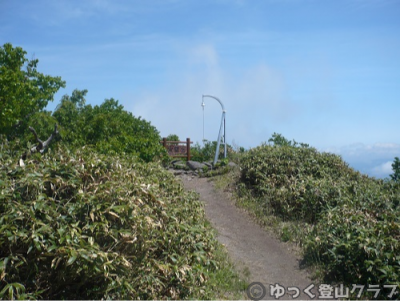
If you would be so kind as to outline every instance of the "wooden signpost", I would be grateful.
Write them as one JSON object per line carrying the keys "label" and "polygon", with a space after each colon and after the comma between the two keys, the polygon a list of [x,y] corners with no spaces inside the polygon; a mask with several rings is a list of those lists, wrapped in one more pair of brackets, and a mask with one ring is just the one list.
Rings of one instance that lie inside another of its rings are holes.
{"label": "wooden signpost", "polygon": [[193,143],[190,139],[191,138],[187,138],[186,141],[168,141],[166,140],[168,139],[164,138],[161,142],[166,149],[170,157],[186,157],[189,162],[190,159],[190,144]]}

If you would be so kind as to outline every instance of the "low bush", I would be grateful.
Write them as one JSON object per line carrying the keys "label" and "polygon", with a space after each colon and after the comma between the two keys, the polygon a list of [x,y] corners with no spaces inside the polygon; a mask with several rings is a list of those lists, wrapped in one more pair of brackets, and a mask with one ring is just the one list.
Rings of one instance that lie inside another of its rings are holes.
{"label": "low bush", "polygon": [[[400,184],[393,181],[374,179],[353,170],[337,155],[319,152],[315,149],[304,145],[297,147],[290,145],[263,145],[246,152],[241,159],[241,172],[236,185],[242,191],[246,188],[246,195],[254,205],[248,207],[258,211],[257,215],[271,215],[279,217],[281,221],[288,221],[302,229],[302,234],[300,243],[303,247],[306,261],[311,265],[318,264],[326,281],[348,284],[352,283],[386,285],[400,283]],[[286,227],[282,237],[286,240],[290,239],[291,235]]]}
{"label": "low bush", "polygon": [[331,209],[322,216],[321,221],[312,228],[304,245],[307,260],[317,256],[326,269],[326,279],[337,282],[369,284],[398,284],[400,280],[400,231],[399,210],[393,210],[388,205],[386,209],[378,208],[372,203],[366,202],[364,206],[352,206],[348,204],[344,204]]}
{"label": "low bush", "polygon": [[53,115],[54,118],[60,126],[60,134],[64,143],[70,148],[75,147],[81,147],[85,145],[90,145],[98,152],[105,154],[127,154],[138,157],[146,162],[157,160],[168,155],[160,143],[161,138],[157,129],[149,122],[139,117],[133,116],[131,112],[126,111],[123,106],[119,104],[117,100],[112,99],[107,99],[99,106],[85,105],[85,101],[84,97],[87,91],[83,91],[75,90],[71,97],[65,95]]}
{"label": "low bush", "polygon": [[241,166],[242,171],[240,181],[258,197],[262,197],[265,205],[265,210],[281,217],[286,220],[302,220],[313,223],[318,219],[322,210],[328,207],[334,207],[340,201],[342,192],[347,186],[347,182],[356,179],[366,178],[352,169],[338,156],[330,153],[319,153],[316,149],[307,147],[277,146],[264,145],[252,149],[243,156]]}
{"label": "low bush", "polygon": [[[202,147],[199,143],[197,143],[191,147],[191,160],[202,162],[210,161],[211,163],[214,159],[217,146],[217,141],[205,141]],[[231,145],[227,144],[227,157],[230,158],[234,156],[237,152],[238,151],[235,151]],[[219,150],[218,159],[223,160],[224,160],[224,146],[222,143]]]}
{"label": "low bush", "polygon": [[173,176],[158,165],[152,163],[144,164],[129,158],[101,155],[88,148],[82,148],[70,153],[66,148],[57,148],[42,156],[34,156],[21,167],[16,164],[15,153],[12,146],[1,143],[0,157],[0,298],[17,299],[163,299],[207,298],[205,288],[210,274],[219,268],[214,256],[216,240],[204,220],[204,213],[197,194],[184,191],[181,185],[174,180]]}

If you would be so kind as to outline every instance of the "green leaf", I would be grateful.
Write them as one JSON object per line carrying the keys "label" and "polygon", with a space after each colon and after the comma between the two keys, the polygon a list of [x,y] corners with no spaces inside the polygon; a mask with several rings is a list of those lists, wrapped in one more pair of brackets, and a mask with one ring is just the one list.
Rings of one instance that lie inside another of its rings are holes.
{"label": "green leaf", "polygon": [[73,264],[76,260],[78,256],[77,252],[76,251],[72,251],[66,265],[68,266],[69,265]]}

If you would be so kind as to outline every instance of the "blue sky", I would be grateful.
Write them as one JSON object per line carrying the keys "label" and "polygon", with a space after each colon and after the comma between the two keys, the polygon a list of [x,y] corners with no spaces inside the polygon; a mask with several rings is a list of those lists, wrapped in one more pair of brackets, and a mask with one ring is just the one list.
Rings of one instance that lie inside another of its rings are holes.
{"label": "blue sky", "polygon": [[[120,1],[116,0],[35,0],[0,0],[0,44],[8,42],[26,49],[29,58],[39,58],[39,71],[47,74],[61,76],[68,86],[59,92],[49,109],[54,109],[63,94],[69,94],[75,89],[88,89],[87,103],[94,105],[102,103],[106,98],[116,98],[128,111],[151,122],[163,135],[176,134],[183,140],[187,137],[199,142],[203,140],[203,114],[201,103],[203,94],[217,96],[226,106],[226,137],[229,144],[251,148],[267,141],[275,131],[290,139],[307,143],[322,151],[338,153],[353,167],[372,176],[385,177],[392,173],[391,164],[395,156],[400,156],[399,110],[400,106],[400,1],[394,0],[149,0]],[[214,99],[205,98],[205,139],[216,140],[221,116],[221,107]]]}

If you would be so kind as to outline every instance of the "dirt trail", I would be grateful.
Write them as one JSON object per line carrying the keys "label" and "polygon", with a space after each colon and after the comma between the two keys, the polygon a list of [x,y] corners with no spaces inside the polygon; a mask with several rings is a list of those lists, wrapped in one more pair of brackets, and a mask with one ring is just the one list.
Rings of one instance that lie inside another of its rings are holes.
{"label": "dirt trail", "polygon": [[[226,193],[216,190],[212,182],[205,178],[200,178],[187,175],[181,175],[182,182],[186,190],[194,190],[200,194],[200,200],[205,203],[205,207],[206,217],[218,232],[218,239],[226,248],[231,258],[239,270],[247,268],[250,273],[249,283],[254,282],[260,282],[266,287],[266,296],[262,299],[276,299],[270,296],[270,285],[276,285],[277,283],[286,288],[286,294],[279,299],[293,300],[294,291],[288,292],[288,287],[298,287],[300,290],[300,295],[297,299],[311,299],[302,291],[312,283],[306,271],[299,268],[299,259],[288,248],[288,246],[274,238],[270,235],[258,225],[252,221],[251,217],[243,210],[237,208],[233,202]],[[316,288],[312,288],[312,293],[316,294]]]}

